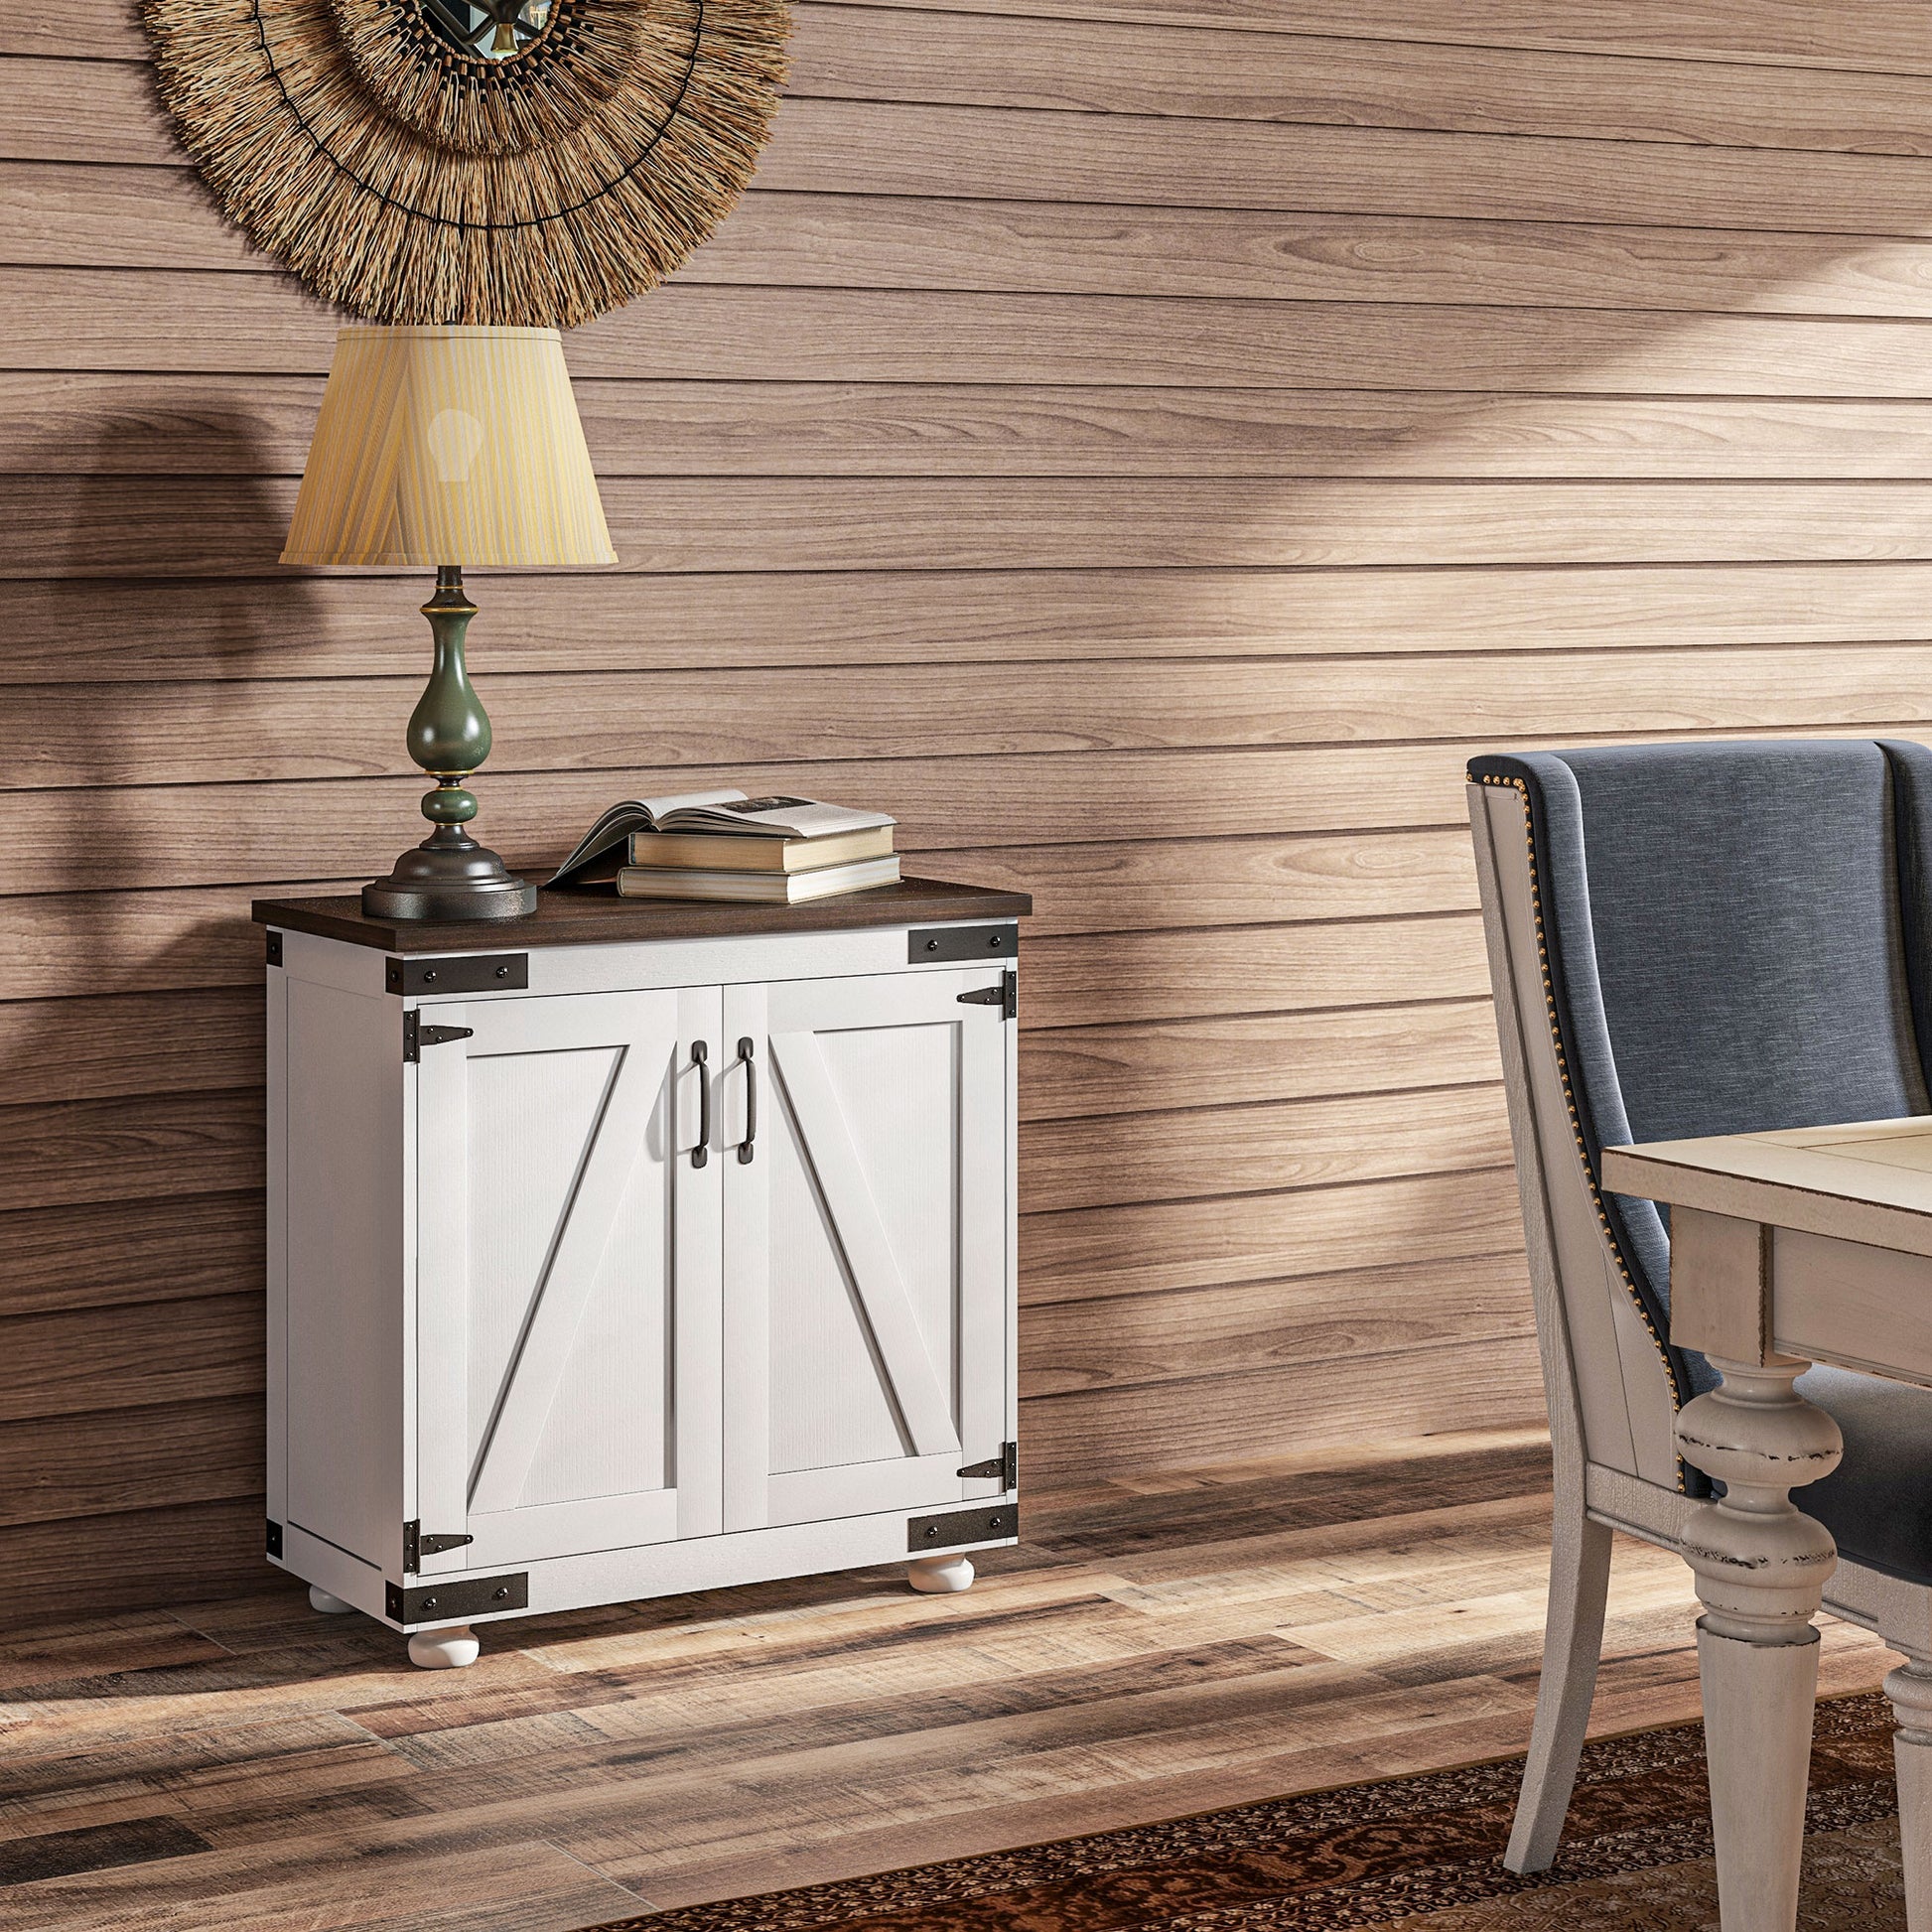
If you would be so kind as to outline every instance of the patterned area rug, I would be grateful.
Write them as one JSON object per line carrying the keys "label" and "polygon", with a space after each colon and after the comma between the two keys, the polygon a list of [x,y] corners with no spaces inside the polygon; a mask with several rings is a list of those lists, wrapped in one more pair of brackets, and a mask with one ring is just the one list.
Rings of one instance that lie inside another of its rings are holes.
{"label": "patterned area rug", "polygon": [[[1694,1725],[1597,1742],[1587,1746],[1559,1862],[1549,1873],[1517,1878],[1499,1865],[1523,1762],[1521,1758],[1290,1798],[1006,1853],[620,1921],[598,1932],[1330,1932],[1373,1925],[1409,1932],[1717,1932],[1718,1915],[1701,1727]],[[1810,1932],[1886,1932],[1904,1925],[1888,1703],[1868,1694],[1821,1704],[1817,1712],[1800,1923]]]}

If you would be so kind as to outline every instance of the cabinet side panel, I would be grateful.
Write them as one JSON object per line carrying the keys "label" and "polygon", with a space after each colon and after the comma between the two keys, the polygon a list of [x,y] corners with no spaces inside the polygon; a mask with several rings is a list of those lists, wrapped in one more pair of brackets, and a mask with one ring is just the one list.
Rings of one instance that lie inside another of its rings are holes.
{"label": "cabinet side panel", "polygon": [[[959,1075],[958,1110],[958,1335],[956,1392],[963,1459],[973,1464],[1000,1457],[1007,1440],[1013,1371],[1009,1352],[1011,1284],[1008,1243],[1012,1118],[1007,1052],[1018,1027],[974,1018],[958,1028]],[[1005,1476],[971,1480],[964,1493],[974,1497],[999,1495],[1006,1490]]]}
{"label": "cabinet side panel", "polygon": [[265,1083],[267,1156],[266,1248],[266,1352],[265,1377],[266,1437],[266,1507],[269,1520],[284,1524],[287,1512],[286,1331],[287,1082],[287,974],[278,966],[266,966],[266,1054]]}
{"label": "cabinet side panel", "polygon": [[402,1245],[402,1073],[400,1009],[390,1000],[365,998],[302,979],[287,985],[286,1233],[288,1512],[292,1523],[369,1562],[383,1565],[399,1557],[401,1507]]}

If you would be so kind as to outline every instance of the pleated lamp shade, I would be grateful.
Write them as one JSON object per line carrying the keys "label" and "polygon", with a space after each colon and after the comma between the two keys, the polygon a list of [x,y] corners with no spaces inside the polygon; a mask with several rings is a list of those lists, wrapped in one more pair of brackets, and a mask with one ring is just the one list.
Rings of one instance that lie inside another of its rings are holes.
{"label": "pleated lamp shade", "polygon": [[281,562],[293,564],[384,566],[572,566],[616,563],[557,330],[452,326],[342,329]]}

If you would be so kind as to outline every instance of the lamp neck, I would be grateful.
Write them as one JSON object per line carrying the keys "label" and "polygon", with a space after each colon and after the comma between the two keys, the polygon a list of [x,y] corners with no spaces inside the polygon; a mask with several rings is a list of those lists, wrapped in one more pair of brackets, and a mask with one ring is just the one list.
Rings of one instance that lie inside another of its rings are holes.
{"label": "lamp neck", "polygon": [[424,814],[437,824],[459,824],[476,814],[476,799],[461,786],[464,778],[483,761],[491,745],[487,717],[469,680],[465,658],[465,636],[476,610],[463,590],[460,567],[444,566],[438,568],[436,590],[422,609],[432,627],[433,661],[430,678],[410,720],[407,745],[414,760],[439,781],[439,789],[424,800]]}
{"label": "lamp neck", "polygon": [[429,601],[421,608],[432,627],[437,671],[451,669],[459,679],[464,676],[463,645],[469,621],[476,614],[476,608],[467,596],[460,565],[438,566],[435,589]]}

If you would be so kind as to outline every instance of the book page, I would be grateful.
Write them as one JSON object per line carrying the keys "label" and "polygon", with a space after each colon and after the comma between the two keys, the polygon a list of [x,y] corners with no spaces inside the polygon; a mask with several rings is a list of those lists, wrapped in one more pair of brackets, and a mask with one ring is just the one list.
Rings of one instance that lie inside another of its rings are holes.
{"label": "book page", "polygon": [[683,801],[673,813],[658,813],[658,829],[717,832],[779,838],[808,838],[895,824],[890,814],[836,805],[789,795],[772,795],[750,798],[738,791],[722,802]]}
{"label": "book page", "polygon": [[546,883],[556,886],[627,839],[632,832],[659,830],[667,814],[713,807],[747,797],[741,789],[732,786],[667,795],[649,799],[621,801],[603,813],[582,840]]}

